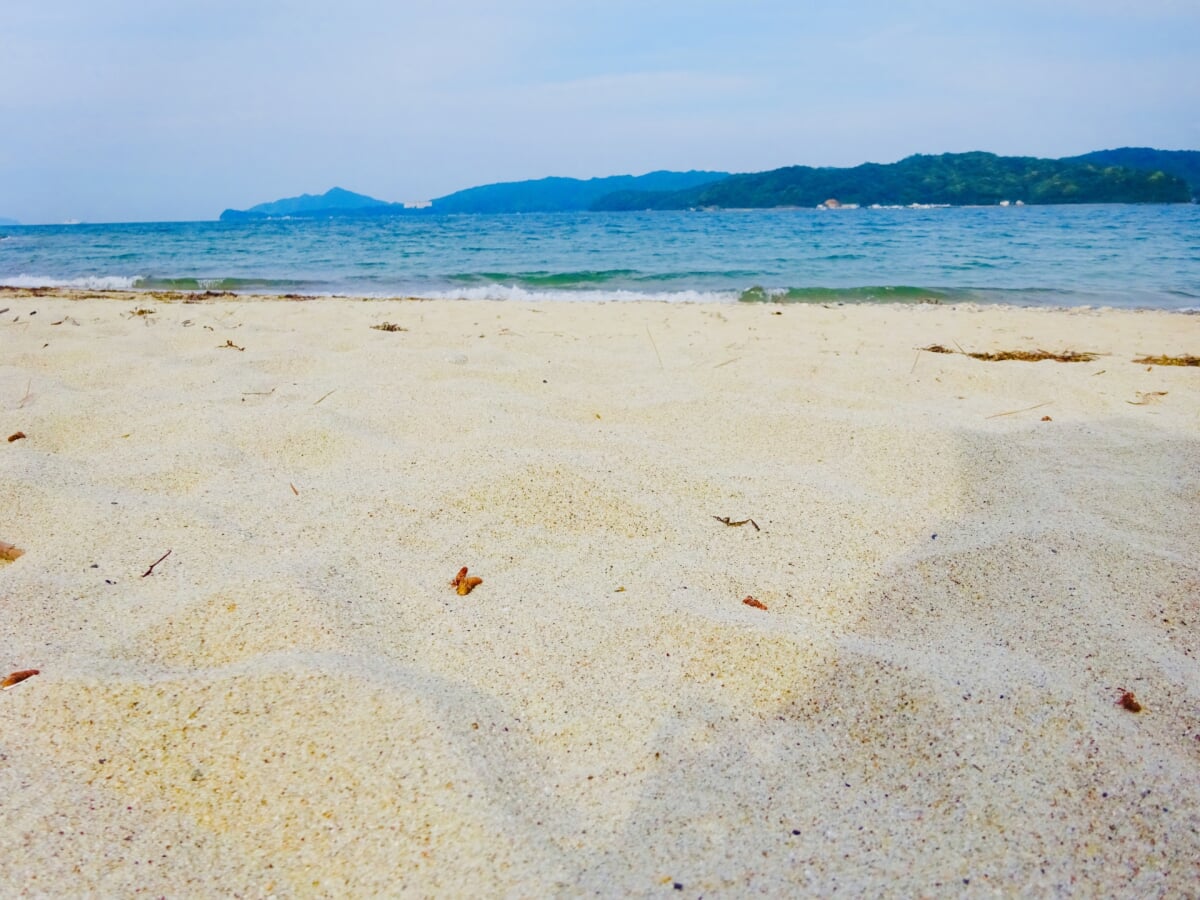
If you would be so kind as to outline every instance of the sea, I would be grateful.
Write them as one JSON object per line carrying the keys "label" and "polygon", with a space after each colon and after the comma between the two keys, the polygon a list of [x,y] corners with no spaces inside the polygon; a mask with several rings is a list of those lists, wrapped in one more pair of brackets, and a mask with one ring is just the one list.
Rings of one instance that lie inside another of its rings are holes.
{"label": "sea", "polygon": [[1200,205],[1182,204],[813,209],[718,211],[423,215],[383,218],[299,218],[230,223],[216,221],[0,227],[0,285],[380,297],[473,298],[503,300],[652,300],[720,303],[770,301],[797,303],[990,303],[1044,307],[1081,306],[1200,311]]}

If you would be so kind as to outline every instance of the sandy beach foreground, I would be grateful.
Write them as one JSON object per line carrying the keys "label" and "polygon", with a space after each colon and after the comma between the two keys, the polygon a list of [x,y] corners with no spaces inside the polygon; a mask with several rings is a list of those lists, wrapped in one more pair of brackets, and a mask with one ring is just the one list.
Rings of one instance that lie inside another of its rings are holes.
{"label": "sandy beach foreground", "polygon": [[[205,299],[201,301],[0,294],[0,449],[0,539],[25,553],[0,564],[0,671],[39,670],[0,694],[0,892],[7,896],[736,895],[1190,895],[1200,875],[1200,369],[1135,363],[1138,357],[1200,353],[1200,317],[1165,313],[991,308]],[[983,361],[962,351],[1094,351],[1091,362]],[[483,582],[462,596],[449,583],[462,565]]]}

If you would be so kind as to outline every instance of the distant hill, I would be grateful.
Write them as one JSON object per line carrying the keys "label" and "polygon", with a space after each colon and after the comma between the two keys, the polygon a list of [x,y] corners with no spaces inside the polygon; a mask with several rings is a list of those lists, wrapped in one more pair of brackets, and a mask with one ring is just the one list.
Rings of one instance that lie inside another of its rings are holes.
{"label": "distant hill", "polygon": [[1083,162],[1101,166],[1117,166],[1148,171],[1160,171],[1180,177],[1188,183],[1194,198],[1200,198],[1200,151],[1192,150],[1168,151],[1149,148],[1126,148],[1096,151],[1063,160],[1069,162]]}
{"label": "distant hill", "polygon": [[394,207],[404,209],[402,205],[388,203],[338,187],[334,187],[322,195],[303,194],[299,196],[256,205],[246,210],[226,209],[220,216],[220,221],[235,221],[248,219],[317,216],[360,213],[371,211],[379,212]]}
{"label": "distant hill", "polygon": [[1185,203],[1200,192],[1200,151],[1160,151],[1147,148],[1123,148],[1059,160],[1028,157],[1003,157],[984,152],[912,156],[892,164],[867,163],[853,168],[791,166],[765,172],[733,175],[708,171],[658,171],[639,176],[621,175],[583,180],[557,177],[483,185],[448,194],[420,208],[388,202],[335,187],[321,196],[307,194],[221,213],[221,221],[297,217],[324,218],[334,216],[370,217],[440,213],[522,213],[597,210],[812,207],[832,198],[843,204],[909,205],[914,204],[989,205],[1005,201],[1033,204],[1092,203]]}
{"label": "distant hill", "polygon": [[676,172],[656,171],[641,176],[621,175],[584,180],[558,177],[527,181],[491,184],[467,189],[433,200],[432,211],[442,213],[499,213],[576,211],[587,210],[602,197],[623,190],[662,192],[673,192],[713,183],[728,177],[728,173],[701,171]]}
{"label": "distant hill", "polygon": [[17,220],[9,218],[0,217],[0,226],[15,226],[21,224]]}
{"label": "distant hill", "polygon": [[223,221],[292,217],[365,216],[406,215],[436,213],[516,213],[578,211],[586,210],[599,198],[618,190],[675,191],[713,182],[727,177],[728,173],[691,171],[687,172],[656,171],[642,176],[621,175],[586,180],[554,177],[527,181],[491,184],[467,189],[433,200],[429,207],[413,208],[400,203],[390,203],[335,187],[321,196],[308,194],[257,205],[246,210],[226,209],[219,217]]}
{"label": "distant hill", "polygon": [[599,199],[592,208],[598,210],[813,207],[831,198],[843,204],[909,205],[914,204],[990,205],[1007,200],[1026,204],[1188,202],[1191,196],[1187,182],[1175,175],[1092,163],[1024,157],[1003,157],[983,152],[914,156],[889,165],[869,163],[850,168],[787,167],[766,172],[731,176],[713,184],[672,192],[621,191]]}

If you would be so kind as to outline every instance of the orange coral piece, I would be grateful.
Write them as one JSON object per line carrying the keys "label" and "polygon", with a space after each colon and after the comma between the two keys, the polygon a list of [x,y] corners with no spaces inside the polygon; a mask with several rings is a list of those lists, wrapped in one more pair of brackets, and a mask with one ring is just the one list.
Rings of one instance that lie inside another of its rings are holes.
{"label": "orange coral piece", "polygon": [[464,566],[459,571],[455,577],[450,583],[450,586],[456,588],[457,592],[460,596],[464,596],[470,593],[473,588],[482,583],[482,577],[467,577],[468,567]]}
{"label": "orange coral piece", "polygon": [[767,611],[767,606],[752,596],[748,596],[743,599],[743,604],[760,610]]}
{"label": "orange coral piece", "polygon": [[0,684],[0,690],[6,690],[35,675],[41,674],[38,669],[27,669],[14,672],[7,676]]}
{"label": "orange coral piece", "polygon": [[14,561],[26,552],[12,544],[0,540],[0,559],[10,561]]}

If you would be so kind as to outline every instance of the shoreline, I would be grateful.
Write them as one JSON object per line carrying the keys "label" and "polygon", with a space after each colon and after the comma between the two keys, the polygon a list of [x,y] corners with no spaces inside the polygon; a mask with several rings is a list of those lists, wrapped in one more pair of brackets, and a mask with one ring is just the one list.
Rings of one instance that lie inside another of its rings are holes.
{"label": "shoreline", "polygon": [[[933,307],[977,310],[998,309],[1068,313],[1161,313],[1173,315],[1200,315],[1200,306],[1173,309],[1147,306],[1070,305],[1025,305],[937,298],[910,300],[840,300],[820,301],[781,299],[768,295],[769,299],[668,299],[664,297],[603,297],[627,292],[596,289],[569,299],[554,295],[539,297],[535,291],[515,299],[408,295],[322,294],[229,291],[223,290],[166,290],[158,288],[123,288],[21,287],[0,285],[0,299],[39,299],[134,301],[152,300],[164,303],[258,302],[287,301],[291,302],[334,301],[372,303],[402,302],[601,305],[652,304],[717,307],[742,306],[774,306],[799,309],[807,307],[842,308],[898,308]],[[834,296],[839,291],[860,291],[866,288],[829,289]],[[742,297],[757,288],[742,290]]]}
{"label": "shoreline", "polygon": [[[1186,894],[1200,878],[1200,557],[1191,525],[1200,513],[1200,371],[1135,359],[1200,353],[1200,320],[1166,311],[913,304],[849,305],[458,301],[156,297],[143,292],[0,293],[0,427],[23,438],[0,444],[0,539],[25,552],[0,566],[0,675],[39,670],[0,694],[1,882],[15,895],[106,893],[299,895],[569,893],[889,893]],[[1012,351],[1096,352],[1088,362],[985,361],[964,354]],[[462,565],[483,582],[462,596],[449,584]]]}

